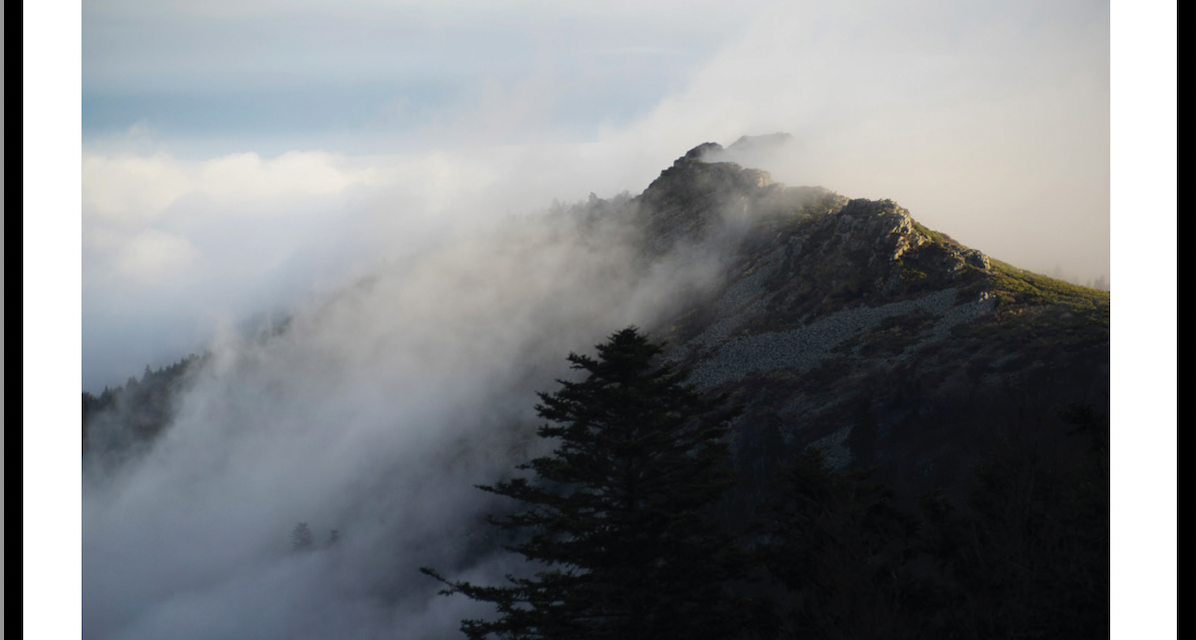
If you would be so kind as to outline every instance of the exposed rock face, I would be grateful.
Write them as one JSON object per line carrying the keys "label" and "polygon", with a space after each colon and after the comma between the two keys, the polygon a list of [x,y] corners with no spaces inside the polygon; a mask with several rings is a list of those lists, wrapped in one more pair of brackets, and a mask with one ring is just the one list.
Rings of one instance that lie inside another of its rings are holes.
{"label": "exposed rock face", "polygon": [[872,264],[878,257],[888,257],[889,262],[896,262],[911,249],[917,249],[930,243],[930,239],[915,230],[913,221],[908,212],[890,200],[874,201],[854,199],[838,212],[837,216],[828,216],[820,224],[832,227],[832,238],[826,244],[838,243],[840,250],[865,253]]}
{"label": "exposed rock face", "polygon": [[[902,294],[964,284],[970,274],[990,272],[989,260],[981,252],[960,246],[944,237],[939,241],[913,220],[908,211],[891,201],[850,200],[820,187],[790,187],[773,181],[768,173],[729,162],[710,162],[705,159],[720,156],[724,149],[715,143],[703,143],[672,163],[635,201],[647,241],[646,252],[656,257],[683,242],[739,245],[736,250],[759,247],[784,248],[776,285],[788,290],[790,298],[807,300],[817,292],[825,299],[837,286],[848,297]],[[829,312],[844,295],[832,295],[824,311]]]}
{"label": "exposed rock face", "polygon": [[646,235],[651,241],[653,250],[660,253],[681,240],[704,240],[713,232],[719,232],[728,220],[750,214],[754,204],[763,199],[773,182],[769,173],[755,169],[746,169],[734,163],[704,161],[703,157],[722,148],[715,143],[705,143],[689,151],[661,173],[637,199]]}
{"label": "exposed rock face", "polygon": [[[1054,419],[1054,408],[1072,401],[1107,403],[1108,373],[1107,326],[1027,328],[1029,314],[1055,313],[1047,310],[1006,311],[998,307],[995,270],[991,259],[917,223],[906,209],[889,200],[848,199],[821,188],[793,188],[771,181],[766,174],[734,163],[702,161],[723,156],[721,147],[708,143],[693,149],[663,172],[637,200],[649,239],[647,250],[656,254],[685,241],[717,248],[728,266],[726,281],[708,298],[697,302],[662,330],[673,346],[671,357],[693,367],[694,382],[701,388],[729,392],[748,409],[737,425],[736,446],[741,455],[741,499],[764,490],[750,478],[767,478],[788,452],[818,442],[832,448],[836,464],[880,464],[886,480],[914,491],[936,486],[954,488],[989,434],[1032,410],[1039,419]],[[1021,317],[1010,326],[1010,312]],[[1026,336],[1037,335],[1031,348]]]}

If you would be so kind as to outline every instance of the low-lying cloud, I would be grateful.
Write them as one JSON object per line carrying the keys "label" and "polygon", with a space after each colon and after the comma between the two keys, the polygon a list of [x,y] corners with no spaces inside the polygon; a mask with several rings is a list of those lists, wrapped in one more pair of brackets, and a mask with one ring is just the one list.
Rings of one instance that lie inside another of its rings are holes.
{"label": "low-lying cloud", "polygon": [[[493,582],[516,567],[495,549],[493,533],[480,516],[500,506],[472,485],[495,480],[544,446],[534,435],[536,390],[554,390],[556,378],[571,376],[563,357],[572,350],[587,351],[614,328],[634,323],[649,327],[693,290],[714,282],[720,270],[716,256],[679,255],[648,266],[633,244],[635,230],[613,212],[593,221],[561,214],[511,219],[496,228],[460,232],[418,255],[414,263],[389,269],[293,311],[286,332],[270,337],[224,333],[181,404],[177,419],[146,454],[120,466],[105,462],[102,430],[94,428],[84,491],[84,628],[94,638],[194,638],[231,635],[270,638],[454,637],[460,617],[483,613],[469,603],[438,598],[439,585],[417,572],[425,563]],[[318,550],[292,552],[290,534],[301,521],[312,529]],[[324,545],[334,529],[340,537],[333,546]]]}
{"label": "low-lying cloud", "polygon": [[[731,144],[742,134],[790,132],[791,143],[739,161],[759,165],[790,185],[822,185],[851,197],[894,198],[921,221],[999,259],[1044,272],[1057,263],[1087,279],[1108,272],[1108,11],[1079,3],[1003,3],[967,8],[948,2],[791,4],[758,6],[731,40],[635,117],[591,120],[579,129],[553,119],[553,108],[586,83],[544,63],[518,84],[497,72],[474,101],[384,153],[349,153],[316,142],[376,135],[375,129],[315,135],[269,154],[247,135],[237,148],[197,155],[190,141],[140,125],[118,139],[94,140],[85,147],[83,170],[84,390],[95,391],[198,350],[213,352],[171,427],[145,456],[110,474],[96,464],[84,487],[84,631],[87,638],[455,638],[459,619],[483,612],[460,598],[442,598],[416,567],[429,564],[462,578],[489,581],[519,566],[504,556],[488,557],[494,539],[479,515],[496,506],[472,485],[494,480],[534,450],[534,390],[552,390],[570,351],[584,351],[628,323],[651,324],[692,288],[716,282],[720,264],[713,253],[677,255],[642,272],[628,240],[636,232],[613,219],[591,227],[574,217],[531,215],[553,204],[639,192],[678,156],[703,141]],[[671,40],[664,54],[632,38],[594,55],[662,60],[684,40]],[[288,332],[265,340],[247,330],[261,313],[291,318]],[[312,527],[317,551],[292,553],[290,533],[300,521]],[[271,3],[232,3],[211,11],[270,14]],[[323,546],[334,528],[341,540]]]}

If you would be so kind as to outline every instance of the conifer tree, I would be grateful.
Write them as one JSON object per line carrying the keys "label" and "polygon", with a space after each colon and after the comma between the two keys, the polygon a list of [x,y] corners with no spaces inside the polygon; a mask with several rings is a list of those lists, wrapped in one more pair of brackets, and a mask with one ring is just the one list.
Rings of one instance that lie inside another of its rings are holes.
{"label": "conifer tree", "polygon": [[506,586],[484,586],[447,580],[430,568],[421,570],[449,585],[442,593],[456,593],[495,604],[499,617],[489,620],[464,620],[461,629],[470,639],[668,639],[731,638],[739,632],[747,609],[726,591],[728,584],[744,576],[748,566],[734,540],[708,517],[709,508],[732,484],[723,437],[738,408],[725,408],[725,397],[707,399],[685,382],[688,373],[658,359],[663,350],[632,327],[613,334],[607,343],[597,346],[598,359],[570,353],[571,366],[589,374],[582,382],[560,381],[560,391],[539,394],[538,414],[551,422],[539,428],[539,436],[560,442],[552,453],[519,466],[536,477],[505,480],[480,489],[517,500],[523,509],[490,522],[526,534],[510,549],[540,564],[540,571],[529,577],[508,576]]}

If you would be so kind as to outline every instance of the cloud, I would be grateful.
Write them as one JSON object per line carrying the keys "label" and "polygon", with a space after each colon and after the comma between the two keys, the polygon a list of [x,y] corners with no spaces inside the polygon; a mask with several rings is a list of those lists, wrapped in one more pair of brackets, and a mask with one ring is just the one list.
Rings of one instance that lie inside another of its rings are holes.
{"label": "cloud", "polygon": [[84,155],[82,171],[84,211],[105,222],[121,225],[136,225],[152,221],[179,197],[195,189],[194,182],[183,168],[169,158],[161,155],[146,157],[129,156],[113,157]]}
{"label": "cloud", "polygon": [[[609,217],[593,226],[570,216],[509,218],[503,225],[459,229],[443,241],[420,248],[411,262],[374,270],[372,278],[293,308],[289,332],[266,341],[231,330],[212,342],[213,358],[184,398],[178,419],[145,457],[106,476],[102,460],[91,459],[84,503],[84,623],[90,637],[157,638],[165,628],[180,640],[239,632],[263,638],[370,638],[409,632],[432,638],[455,636],[460,617],[482,613],[474,604],[436,597],[439,586],[416,572],[420,564],[432,564],[489,582],[505,571],[526,570],[505,558],[488,558],[493,543],[478,514],[499,506],[472,485],[495,480],[543,444],[532,437],[534,392],[570,375],[563,355],[598,342],[614,327],[647,323],[673,307],[689,286],[702,286],[720,270],[709,254],[696,263],[683,256],[641,273],[622,218]],[[288,537],[295,522],[308,522],[321,542],[333,528],[344,535],[338,546],[305,555],[289,553]],[[97,427],[92,444],[100,449],[105,428]]]}
{"label": "cloud", "polygon": [[272,197],[287,193],[308,194],[315,195],[337,193],[351,185],[370,181],[370,170],[351,172],[340,167],[336,158],[327,153],[293,151],[265,161],[254,152],[233,154],[202,163],[199,173],[202,192],[220,200],[229,200]]}
{"label": "cloud", "polygon": [[[473,55],[478,81],[432,112],[420,97],[403,97],[404,111],[321,140],[354,148],[353,139],[394,142],[394,149],[370,156],[295,149],[285,139],[261,142],[276,152],[253,151],[254,136],[233,138],[243,150],[197,156],[193,143],[148,125],[160,143],[149,143],[142,124],[134,151],[108,140],[91,142],[84,163],[85,237],[119,228],[130,237],[147,228],[185,238],[195,247],[188,286],[207,315],[247,314],[246,300],[283,304],[283,295],[343,281],[375,261],[393,260],[455,225],[489,224],[493,217],[543,208],[548,202],[640,190],[685,150],[702,141],[731,142],[743,134],[787,131],[796,137],[791,153],[769,159],[774,177],[795,184],[821,184],[852,197],[895,198],[922,221],[996,257],[1042,271],[1059,264],[1089,279],[1108,271],[1107,10],[1075,2],[1039,10],[1034,2],[967,6],[926,0],[918,3],[771,3],[703,16],[666,6],[622,22],[616,37],[601,17],[581,27],[579,8],[553,8],[537,23],[502,24],[494,33],[530,33],[535,55],[513,73],[487,73]],[[667,62],[654,101],[618,118],[611,98],[640,75],[620,73],[622,86],[586,61],[607,49],[705,51],[679,67]],[[436,22],[468,52],[472,23],[431,9],[412,25]],[[225,8],[246,15],[303,14],[323,6],[250,3]],[[126,242],[92,254],[86,271],[111,273]],[[389,10],[361,2],[352,21],[388,22]],[[587,102],[602,106],[576,123],[561,119]],[[458,63],[436,54],[434,70]],[[498,46],[494,60],[515,54]],[[217,131],[201,144],[217,145]]]}
{"label": "cloud", "polygon": [[1109,270],[1109,103],[1107,6],[1066,2],[1044,10],[1034,3],[968,5],[930,0],[926,2],[789,3],[774,6],[696,72],[685,89],[662,100],[646,117],[628,128],[608,132],[619,146],[686,148],[701,140],[729,143],[741,135],[783,131],[795,135],[790,152],[766,165],[777,179],[796,184],[819,184],[852,197],[894,198],[922,222],[998,258],[1043,272],[1059,261],[1090,279]]}
{"label": "cloud", "polygon": [[[110,155],[94,151],[83,154],[83,211],[102,222],[136,225],[154,220],[182,196],[195,193],[224,203],[277,197],[290,194],[319,195],[337,193],[354,184],[369,183],[371,171],[346,169],[344,158],[329,153],[312,151],[291,151],[274,158],[264,159],[254,152],[230,154],[204,161],[184,161],[162,152],[147,156],[124,154]],[[130,137],[141,138],[147,134],[139,130],[130,132]]]}
{"label": "cloud", "polygon": [[[526,216],[552,203],[641,190],[675,159],[701,141],[732,142],[741,135],[789,131],[794,145],[761,161],[782,181],[826,186],[852,197],[893,197],[923,222],[995,256],[1031,267],[1036,259],[1107,270],[1107,9],[1077,3],[761,3],[753,6],[621,3],[587,24],[584,6],[523,4],[503,22],[474,23],[452,7],[396,10],[361,1],[323,22],[309,20],[319,3],[242,2],[205,5],[196,20],[136,34],[125,49],[109,48],[119,28],[96,28],[89,86],[157,88],[174,83],[234,91],[256,82],[322,82],[333,76],[407,78],[418,51],[438,78],[471,78],[443,105],[386,96],[369,126],[274,139],[206,130],[188,140],[151,123],[123,135],[137,144],[90,140],[83,157],[85,386],[94,390],[202,347],[215,353],[170,431],[140,463],[89,487],[84,506],[84,617],[89,636],[133,639],[241,634],[257,637],[455,637],[459,619],[484,612],[456,599],[437,598],[414,569],[425,563],[483,583],[516,568],[483,553],[493,545],[477,515],[496,507],[471,485],[493,481],[534,450],[532,394],[568,374],[562,356],[597,343],[608,331],[664,315],[686,288],[714,280],[720,267],[710,254],[674,259],[636,276],[619,226],[587,231]],[[337,527],[344,546],[299,557],[287,551],[291,526],[309,521],[319,540]],[[261,343],[243,332],[245,318],[273,311],[293,317],[289,334]],[[100,5],[165,21],[200,5]],[[636,82],[648,84],[619,116],[611,115]],[[374,146],[368,155],[316,139]],[[601,75],[610,61],[627,58],[627,71]],[[394,49],[378,44],[391,27],[401,34]],[[427,45],[435,24],[447,44]],[[571,121],[580,104],[601,105]]]}
{"label": "cloud", "polygon": [[160,281],[190,264],[198,255],[196,250],[186,238],[153,229],[146,229],[129,238],[125,244],[119,248],[115,260],[115,266],[121,276],[155,282]]}
{"label": "cloud", "polygon": [[[294,152],[267,159],[253,153],[231,154],[200,161],[179,159],[145,141],[145,132],[133,133],[134,145],[149,151],[138,154],[137,149],[93,150],[84,152],[83,179],[84,384],[89,390],[120,382],[149,363],[159,367],[199,348],[218,324],[284,305],[323,282],[339,287],[372,238],[361,210],[345,212],[357,191],[373,181],[373,169],[324,152]],[[157,331],[128,333],[127,327],[163,322]],[[176,337],[162,343],[131,344],[127,341],[160,340],[163,332]]]}

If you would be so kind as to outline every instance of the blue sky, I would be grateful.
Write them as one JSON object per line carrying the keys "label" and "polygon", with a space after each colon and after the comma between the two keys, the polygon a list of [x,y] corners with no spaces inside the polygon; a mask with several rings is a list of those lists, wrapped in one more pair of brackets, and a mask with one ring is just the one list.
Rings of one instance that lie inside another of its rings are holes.
{"label": "blue sky", "polygon": [[1088,281],[1109,274],[1109,7],[1093,2],[755,2],[491,2],[273,1],[88,0],[82,10],[83,388],[95,390],[199,348],[218,331],[349,280],[455,226],[543,208],[552,202],[641,191],[672,160],[702,141],[729,143],[744,134],[791,132],[798,145],[784,163],[766,168],[786,183],[823,185],[852,197],[894,198],[925,224],[1018,266]]}

